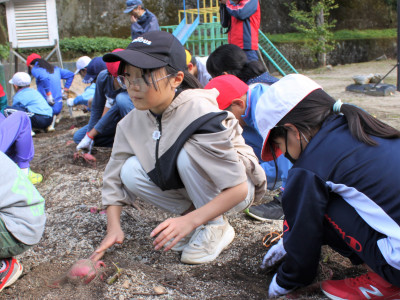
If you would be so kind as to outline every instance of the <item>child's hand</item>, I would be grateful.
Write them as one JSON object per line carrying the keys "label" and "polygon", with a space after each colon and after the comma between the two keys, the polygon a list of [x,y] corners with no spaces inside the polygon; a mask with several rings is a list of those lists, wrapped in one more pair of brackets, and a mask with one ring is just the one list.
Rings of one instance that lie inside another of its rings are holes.
{"label": "child's hand", "polygon": [[155,250],[159,249],[172,239],[174,240],[166,247],[165,247],[164,251],[167,251],[177,244],[178,241],[193,231],[196,227],[189,216],[187,215],[179,217],[167,219],[155,228],[152,232],[150,236],[153,237],[157,236],[153,243]]}
{"label": "child's hand", "polygon": [[98,261],[105,253],[106,250],[115,244],[122,244],[122,243],[124,239],[124,235],[123,230],[119,228],[108,232],[103,240],[100,245],[90,257],[90,259],[94,261]]}

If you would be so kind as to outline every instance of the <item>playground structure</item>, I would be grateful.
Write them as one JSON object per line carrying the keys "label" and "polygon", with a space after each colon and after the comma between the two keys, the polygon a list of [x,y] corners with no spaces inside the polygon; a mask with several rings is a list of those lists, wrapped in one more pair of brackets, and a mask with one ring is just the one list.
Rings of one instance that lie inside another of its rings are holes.
{"label": "playground structure", "polygon": [[[202,0],[202,7],[200,7],[199,0],[197,0],[197,7],[187,9],[185,0],[183,0],[183,10],[179,10],[179,25],[165,26],[161,26],[162,30],[169,32],[176,36],[180,42],[196,56],[207,56],[213,51],[220,46],[227,43],[227,35],[220,24],[219,8],[219,4],[218,0]],[[297,71],[277,48],[273,44],[261,30],[259,30],[259,51],[262,58],[266,58],[282,76],[291,73],[297,73]]]}

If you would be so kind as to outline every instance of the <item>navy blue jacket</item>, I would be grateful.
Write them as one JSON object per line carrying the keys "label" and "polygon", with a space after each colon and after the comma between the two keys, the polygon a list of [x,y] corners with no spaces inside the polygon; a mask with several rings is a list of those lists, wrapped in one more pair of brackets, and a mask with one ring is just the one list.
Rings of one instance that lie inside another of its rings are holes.
{"label": "navy blue jacket", "polygon": [[376,146],[369,146],[357,140],[351,135],[346,121],[343,116],[332,116],[327,119],[318,133],[314,136],[290,171],[282,201],[287,225],[283,240],[284,247],[287,253],[285,260],[278,270],[277,283],[282,287],[291,288],[310,284],[316,275],[320,256],[320,251],[323,240],[323,224],[326,207],[332,197],[341,196],[347,203],[353,207],[360,216],[370,227],[386,236],[378,241],[378,246],[384,258],[392,266],[400,270],[400,157],[399,153],[400,145],[400,139],[384,139],[373,137],[380,144]]}
{"label": "navy blue jacket", "polygon": [[152,31],[157,31],[159,30],[159,26],[158,21],[155,15],[148,10],[146,9],[145,13],[141,16],[137,22],[131,24],[131,36],[133,41],[136,37],[137,37],[142,35],[147,32]]}

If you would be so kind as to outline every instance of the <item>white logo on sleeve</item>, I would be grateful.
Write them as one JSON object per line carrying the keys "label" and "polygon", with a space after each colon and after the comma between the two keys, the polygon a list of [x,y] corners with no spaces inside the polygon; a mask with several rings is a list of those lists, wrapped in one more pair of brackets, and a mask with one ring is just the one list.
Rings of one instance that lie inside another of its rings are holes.
{"label": "white logo on sleeve", "polygon": [[369,294],[381,297],[383,297],[383,294],[375,287],[371,285],[370,284],[371,290],[363,287],[359,287],[359,288],[361,292],[365,297],[367,299],[371,299],[370,295]]}

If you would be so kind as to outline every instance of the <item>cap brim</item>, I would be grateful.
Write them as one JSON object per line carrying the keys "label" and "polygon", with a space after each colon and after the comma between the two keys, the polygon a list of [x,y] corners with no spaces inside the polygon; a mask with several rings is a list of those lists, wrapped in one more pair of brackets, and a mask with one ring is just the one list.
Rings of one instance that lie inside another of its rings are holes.
{"label": "cap brim", "polygon": [[82,82],[87,84],[93,82],[93,81],[96,77],[96,75],[86,74],[82,81]]}
{"label": "cap brim", "polygon": [[[261,159],[264,161],[270,161],[274,160],[274,157],[272,153],[268,143],[268,139],[270,134],[270,130],[263,144],[262,150],[261,153]],[[280,156],[282,153],[279,147],[275,145],[273,145],[273,151],[275,152],[275,156],[276,158]]]}
{"label": "cap brim", "polygon": [[145,53],[139,51],[127,49],[119,52],[105,54],[102,59],[106,62],[110,62],[123,61],[138,68],[143,69],[151,69],[160,68],[168,65],[168,63],[155,57]]}
{"label": "cap brim", "polygon": [[14,84],[11,78],[9,81],[10,84]]}
{"label": "cap brim", "polygon": [[125,9],[124,12],[125,13],[129,13],[134,9],[136,9],[134,8],[138,5],[134,6],[132,6]]}

